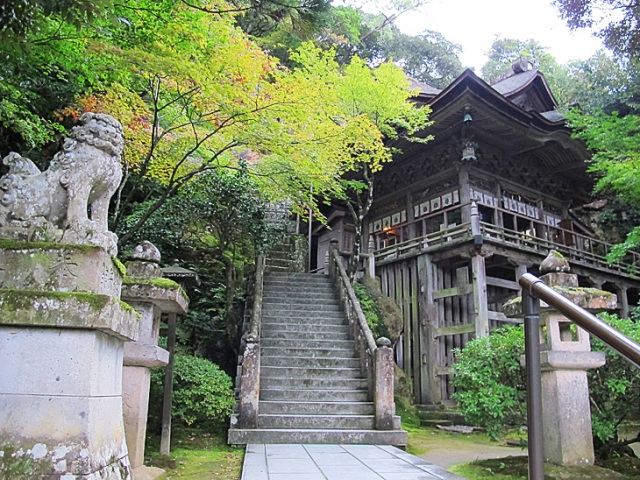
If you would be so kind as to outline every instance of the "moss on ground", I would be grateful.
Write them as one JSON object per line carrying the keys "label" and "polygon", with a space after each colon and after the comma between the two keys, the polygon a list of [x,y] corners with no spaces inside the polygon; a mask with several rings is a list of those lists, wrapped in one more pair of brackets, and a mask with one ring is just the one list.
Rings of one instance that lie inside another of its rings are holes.
{"label": "moss on ground", "polygon": [[168,458],[160,455],[159,450],[160,438],[156,435],[149,435],[146,449],[147,465],[163,468],[167,471],[159,480],[197,480],[213,478],[220,480],[240,480],[244,448],[229,447],[226,442],[227,428],[221,426],[214,432],[208,432],[204,430],[175,427],[172,433],[171,453]]}

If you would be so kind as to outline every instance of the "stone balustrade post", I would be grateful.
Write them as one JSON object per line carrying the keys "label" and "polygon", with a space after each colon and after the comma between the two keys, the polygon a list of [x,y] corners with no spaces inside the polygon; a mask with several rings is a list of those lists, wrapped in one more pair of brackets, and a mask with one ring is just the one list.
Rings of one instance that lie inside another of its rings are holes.
{"label": "stone balustrade post", "polygon": [[132,260],[127,263],[127,274],[122,289],[122,298],[132,306],[140,315],[138,341],[124,343],[123,393],[123,408],[126,439],[134,478],[142,476],[146,479],[156,478],[164,472],[160,469],[155,469],[144,466],[144,456],[150,385],[150,368],[168,365],[169,352],[157,346],[161,313],[186,314],[188,302],[180,286],[171,280],[162,278],[162,271],[159,265],[160,253],[150,242],[144,242],[134,249]]}
{"label": "stone balustrade post", "polygon": [[239,428],[245,429],[256,428],[258,423],[260,382],[260,345],[257,338],[249,335],[246,339],[246,344],[243,356],[242,368],[241,385],[239,401]]}
{"label": "stone balustrade post", "polygon": [[375,351],[374,362],[373,366],[375,370],[374,376],[375,380],[374,394],[375,416],[375,427],[379,430],[394,430],[394,424],[395,407],[394,398],[394,366],[393,351],[391,347],[391,341],[384,337],[380,337],[376,343],[378,347]]}
{"label": "stone balustrade post", "polygon": [[328,252],[329,256],[329,273],[330,277],[334,283],[338,275],[337,267],[334,262],[334,251],[338,250],[338,239],[331,239],[329,243],[329,248]]}
{"label": "stone balustrade post", "polygon": [[[546,462],[566,466],[585,466],[594,464],[594,455],[587,370],[605,365],[605,353],[591,351],[589,334],[565,317],[542,302],[540,317],[542,330],[540,351],[544,458]],[[540,279],[577,305],[592,312],[616,309],[617,304],[616,295],[596,289],[578,287],[578,276],[569,272],[569,264],[560,253],[552,251],[539,267],[542,274]]]}

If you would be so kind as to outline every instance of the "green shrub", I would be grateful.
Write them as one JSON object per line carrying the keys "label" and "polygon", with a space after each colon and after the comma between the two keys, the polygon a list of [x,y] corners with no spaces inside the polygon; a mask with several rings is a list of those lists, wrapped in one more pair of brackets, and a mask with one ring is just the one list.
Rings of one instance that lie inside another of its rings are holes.
{"label": "green shrub", "polygon": [[522,326],[506,326],[492,332],[490,336],[476,339],[469,342],[463,350],[455,350],[456,362],[453,366],[453,384],[456,390],[453,396],[466,420],[472,424],[484,426],[491,437],[495,438],[508,429],[526,424],[526,373],[520,365],[520,357],[524,352],[524,330]]}
{"label": "green shrub", "polygon": [[[173,388],[172,419],[183,423],[189,426],[214,426],[226,420],[232,411],[235,401],[233,393],[233,386],[231,378],[215,364],[208,360],[188,355],[177,354],[175,358]],[[157,369],[152,372],[150,400],[150,424],[158,429],[161,417],[164,375],[164,369]]]}
{"label": "green shrub", "polygon": [[375,339],[382,337],[391,337],[375,299],[368,290],[366,286],[359,282],[354,282],[353,287],[366,319]]}
{"label": "green shrub", "polygon": [[[525,373],[519,361],[524,351],[524,332],[522,326],[504,328],[494,331],[492,335],[471,341],[462,351],[457,350],[453,381],[456,391],[453,396],[458,402],[458,406],[468,422],[485,427],[493,438],[511,427],[526,424],[526,382]],[[638,441],[640,434],[630,440],[621,440],[620,429],[625,420],[637,420],[640,404],[640,371],[598,339],[591,336],[592,351],[603,351],[606,355],[606,366],[588,371],[593,433],[597,457],[602,460],[627,450],[627,446]],[[640,323],[629,319],[622,319],[610,314],[600,314],[601,318],[634,341],[640,343]]]}
{"label": "green shrub", "polygon": [[[624,450],[625,442],[620,439],[619,427],[624,420],[628,420],[633,416],[637,417],[640,404],[640,370],[608,347],[600,340],[592,336],[591,340],[592,350],[606,352],[606,364],[602,367],[588,371],[593,431],[598,458],[608,458],[616,451]],[[615,315],[609,314],[600,314],[601,318],[609,324],[633,340],[640,343],[640,324],[632,320],[619,318]]]}

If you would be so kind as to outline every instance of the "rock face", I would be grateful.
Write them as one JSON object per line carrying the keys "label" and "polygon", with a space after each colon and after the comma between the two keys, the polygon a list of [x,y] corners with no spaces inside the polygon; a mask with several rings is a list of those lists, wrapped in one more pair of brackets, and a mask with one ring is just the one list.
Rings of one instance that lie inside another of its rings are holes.
{"label": "rock face", "polygon": [[108,214],[109,202],[119,185],[122,177],[120,159],[124,145],[122,125],[111,116],[102,114],[86,113],[80,117],[79,125],[73,128],[69,138],[65,139],[62,150],[54,156],[50,168],[43,172],[29,159],[12,152],[2,160],[10,171],[0,179],[0,225],[3,237],[24,240],[57,241],[69,244],[90,244],[102,246],[111,256],[117,253],[117,237],[108,230]]}

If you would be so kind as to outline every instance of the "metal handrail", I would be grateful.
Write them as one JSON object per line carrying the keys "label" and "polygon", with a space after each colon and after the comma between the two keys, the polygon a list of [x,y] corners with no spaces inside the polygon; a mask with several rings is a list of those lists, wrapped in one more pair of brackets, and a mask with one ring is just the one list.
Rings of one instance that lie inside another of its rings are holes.
{"label": "metal handrail", "polygon": [[640,369],[640,345],[583,308],[575,304],[547,285],[543,281],[531,274],[526,273],[519,279],[519,283],[523,288],[523,303],[525,331],[525,356],[527,379],[527,412],[529,459],[529,480],[544,480],[543,459],[542,416],[542,399],[540,357],[540,328],[539,321],[541,300],[557,310],[575,324],[597,337],[620,354],[632,364]]}

